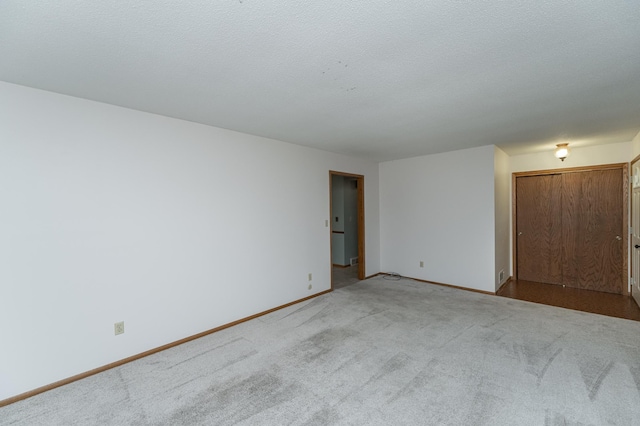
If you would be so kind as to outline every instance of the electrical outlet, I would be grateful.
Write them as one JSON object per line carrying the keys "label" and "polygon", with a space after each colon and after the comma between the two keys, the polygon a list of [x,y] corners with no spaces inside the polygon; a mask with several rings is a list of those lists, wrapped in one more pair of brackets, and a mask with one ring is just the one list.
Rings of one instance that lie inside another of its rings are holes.
{"label": "electrical outlet", "polygon": [[308,276],[308,281],[312,281],[312,273],[309,273]]}
{"label": "electrical outlet", "polygon": [[119,335],[124,333],[124,321],[122,321],[114,324],[114,329],[115,335]]}
{"label": "electrical outlet", "polygon": [[309,284],[308,287],[309,290],[313,289],[312,288],[312,284]]}
{"label": "electrical outlet", "polygon": [[424,261],[420,261],[419,266],[420,264],[420,268],[424,268]]}

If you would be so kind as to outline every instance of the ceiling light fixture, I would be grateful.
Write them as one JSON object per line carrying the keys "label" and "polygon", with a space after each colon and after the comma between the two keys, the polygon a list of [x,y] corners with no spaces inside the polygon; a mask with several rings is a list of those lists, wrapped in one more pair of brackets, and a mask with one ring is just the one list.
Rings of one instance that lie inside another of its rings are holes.
{"label": "ceiling light fixture", "polygon": [[555,157],[563,161],[569,156],[570,151],[568,145],[568,143],[564,143],[560,144],[556,144],[557,148],[555,150],[555,154],[554,152]]}

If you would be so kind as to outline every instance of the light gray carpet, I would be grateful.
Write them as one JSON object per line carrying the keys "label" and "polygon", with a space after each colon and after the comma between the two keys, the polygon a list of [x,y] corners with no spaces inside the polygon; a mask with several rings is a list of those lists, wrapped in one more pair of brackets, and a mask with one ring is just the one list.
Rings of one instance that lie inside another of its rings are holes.
{"label": "light gray carpet", "polygon": [[375,278],[349,286],[144,359],[0,409],[0,425],[184,425],[199,424],[288,425],[640,425],[640,323],[405,280],[393,281]]}

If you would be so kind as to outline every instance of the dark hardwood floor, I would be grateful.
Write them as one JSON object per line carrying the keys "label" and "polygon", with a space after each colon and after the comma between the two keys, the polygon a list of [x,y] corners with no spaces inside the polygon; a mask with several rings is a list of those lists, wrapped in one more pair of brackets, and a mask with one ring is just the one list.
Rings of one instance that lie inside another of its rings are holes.
{"label": "dark hardwood floor", "polygon": [[640,321],[640,309],[632,297],[608,293],[565,287],[559,285],[547,284],[521,280],[512,280],[499,289],[497,296],[506,297],[582,311],[633,320]]}

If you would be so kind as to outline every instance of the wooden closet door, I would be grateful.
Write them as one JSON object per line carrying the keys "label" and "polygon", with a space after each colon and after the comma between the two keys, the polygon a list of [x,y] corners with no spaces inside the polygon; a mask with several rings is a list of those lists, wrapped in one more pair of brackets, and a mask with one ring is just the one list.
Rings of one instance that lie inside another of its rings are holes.
{"label": "wooden closet door", "polygon": [[562,175],[544,175],[538,176],[517,177],[516,181],[517,265],[517,279],[554,284],[562,284],[562,229],[561,224],[562,216],[561,193]]}
{"label": "wooden closet door", "polygon": [[563,283],[568,286],[584,289],[622,294],[623,274],[622,244],[623,222],[623,171],[619,169],[567,173],[562,175],[562,197],[563,207],[562,211],[563,261]]}

